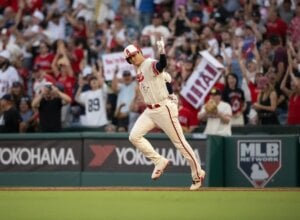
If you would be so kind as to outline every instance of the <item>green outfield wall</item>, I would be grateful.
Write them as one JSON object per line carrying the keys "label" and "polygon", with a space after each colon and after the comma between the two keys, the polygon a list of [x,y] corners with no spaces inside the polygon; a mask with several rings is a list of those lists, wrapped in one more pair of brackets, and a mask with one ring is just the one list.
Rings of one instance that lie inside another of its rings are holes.
{"label": "green outfield wall", "polygon": [[[28,134],[0,134],[0,186],[155,186],[185,186],[191,184],[190,169],[186,161],[164,134],[149,134],[147,136],[157,151],[169,159],[172,165],[168,167],[168,172],[158,181],[152,181],[150,177],[153,167],[150,161],[143,156],[128,140],[128,133],[119,133],[111,134],[93,131],[95,132],[76,132]],[[193,135],[187,135],[187,139],[191,145],[196,155],[205,169],[206,145],[206,137],[200,134]]]}
{"label": "green outfield wall", "polygon": [[211,186],[234,187],[250,187],[252,186],[257,188],[266,187],[294,187],[299,186],[299,167],[300,169],[299,160],[300,156],[299,147],[299,135],[235,135],[231,137],[209,136],[207,139],[207,156],[206,154],[208,178],[207,179],[207,185]]}
{"label": "green outfield wall", "polygon": [[[147,135],[156,150],[170,160],[171,164],[162,178],[157,181],[152,181],[150,177],[154,166],[129,142],[127,133],[106,133],[94,131],[82,132],[74,132],[19,134],[0,134],[0,186],[152,186],[185,186],[190,185],[191,181],[189,165],[165,135],[160,133],[155,133]],[[299,135],[258,134],[254,135],[234,135],[230,137],[211,136],[207,137],[199,133],[185,135],[206,172],[205,186],[252,187],[294,187],[299,186]]]}

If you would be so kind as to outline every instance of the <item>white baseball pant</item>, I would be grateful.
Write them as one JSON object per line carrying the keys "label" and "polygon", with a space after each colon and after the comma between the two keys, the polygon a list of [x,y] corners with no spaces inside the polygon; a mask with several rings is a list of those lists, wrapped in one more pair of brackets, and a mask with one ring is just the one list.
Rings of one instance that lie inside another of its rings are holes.
{"label": "white baseball pant", "polygon": [[152,109],[146,108],[144,112],[140,115],[131,131],[129,136],[129,140],[148,158],[152,161],[155,165],[158,164],[162,156],[156,152],[150,142],[146,139],[144,137],[147,133],[157,126],[162,129],[165,133],[170,139],[175,146],[181,153],[189,163],[191,170],[192,179],[196,181],[200,180],[200,174],[201,168],[200,163],[197,159],[194,152],[189,144],[186,140],[182,128],[178,119],[178,108],[177,104],[168,99],[167,99],[161,103],[160,102],[160,107]]}

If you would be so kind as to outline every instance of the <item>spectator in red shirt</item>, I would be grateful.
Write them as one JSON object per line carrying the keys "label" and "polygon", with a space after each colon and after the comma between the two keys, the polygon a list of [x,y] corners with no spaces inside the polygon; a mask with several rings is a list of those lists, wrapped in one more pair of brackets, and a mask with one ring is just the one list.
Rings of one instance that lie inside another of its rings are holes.
{"label": "spectator in red shirt", "polygon": [[192,132],[198,127],[199,123],[199,122],[198,118],[193,117],[193,113],[190,109],[185,107],[182,105],[180,99],[179,101],[179,109],[178,118],[183,130],[183,132],[187,133],[191,133]]}
{"label": "spectator in red shirt", "polygon": [[[194,59],[193,61],[192,57],[187,57],[182,64],[182,66],[180,74],[181,81],[180,90],[181,90],[184,84],[185,84],[192,73],[194,69]],[[180,97],[181,106],[187,109],[191,112],[191,117],[195,118],[192,120],[194,121],[198,120],[197,117],[199,109],[197,109],[181,96]]]}
{"label": "spectator in red shirt", "polygon": [[67,21],[69,21],[72,26],[73,30],[73,37],[76,38],[82,38],[86,40],[88,36],[86,22],[84,17],[80,17],[76,18],[71,15],[67,13],[65,13],[65,18],[66,16]]}
{"label": "spectator in red shirt", "polygon": [[107,41],[107,52],[112,52],[121,51],[124,49],[124,45],[127,39],[126,36],[126,29],[123,23],[123,18],[119,16],[114,17],[114,21],[111,26],[110,30],[106,33]]}
{"label": "spectator in red shirt", "polygon": [[54,58],[54,54],[51,52],[50,52],[48,44],[44,41],[41,41],[39,47],[39,54],[35,57],[34,62],[34,66],[38,67],[42,70],[46,72],[48,74],[53,75],[53,72],[51,66],[52,63]]}
{"label": "spectator in red shirt", "polygon": [[16,12],[21,8],[23,8],[23,12],[25,13],[34,14],[32,13],[36,10],[41,10],[43,5],[43,1],[41,0],[0,0],[0,5],[1,9],[3,5],[5,7],[9,6]]}
{"label": "spectator in red shirt", "polygon": [[78,76],[78,75],[81,71],[82,63],[84,60],[84,55],[85,41],[81,38],[77,38],[68,42],[67,48],[68,47],[67,53],[68,57],[70,60],[73,72],[74,72],[74,76]]}
{"label": "spectator in red shirt", "polygon": [[76,79],[75,79],[73,71],[71,65],[70,61],[66,55],[65,54],[57,53],[53,61],[52,66],[53,71],[56,79],[57,79],[57,82],[59,82],[63,85],[64,89],[64,93],[65,93],[70,97],[71,97],[73,101],[73,89],[76,83]]}
{"label": "spectator in red shirt", "polygon": [[[71,122],[72,119],[70,113],[69,115],[70,109],[70,105],[74,100],[74,92],[73,90],[75,86],[76,82],[70,61],[68,58],[64,47],[59,47],[58,52],[55,57],[52,64],[52,68],[54,72],[54,74],[57,80],[56,86],[60,89],[60,91],[67,95],[71,99],[71,103],[66,104],[62,107],[61,112],[62,117],[61,118],[63,127],[64,126],[69,126]],[[65,44],[59,44],[62,46]]]}
{"label": "spectator in red shirt", "polygon": [[41,10],[43,5],[43,1],[41,0],[30,0],[28,1],[29,0],[25,1],[26,5],[25,10],[30,11],[28,12],[32,13],[36,10]]}
{"label": "spectator in red shirt", "polygon": [[266,33],[267,37],[269,37],[273,35],[277,35],[281,37],[283,41],[285,39],[287,31],[287,25],[278,15],[277,11],[274,9],[270,8],[269,11],[268,17],[268,21],[266,25]]}
{"label": "spectator in red shirt", "polygon": [[[293,73],[293,69],[291,63],[281,83],[280,89],[289,97],[288,109],[288,113],[287,124],[290,125],[295,125],[300,124],[300,116],[299,112],[300,106],[300,73],[297,69],[295,72],[297,74]],[[287,86],[287,80],[289,76],[291,79],[291,87],[290,90]],[[289,54],[289,61],[293,60],[292,59],[290,53]]]}

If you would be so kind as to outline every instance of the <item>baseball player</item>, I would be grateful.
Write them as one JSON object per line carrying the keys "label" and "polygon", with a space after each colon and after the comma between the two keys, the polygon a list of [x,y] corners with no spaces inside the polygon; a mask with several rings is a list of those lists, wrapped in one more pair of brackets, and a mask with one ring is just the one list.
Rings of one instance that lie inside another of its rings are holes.
{"label": "baseball player", "polygon": [[136,77],[140,91],[147,106],[144,112],[140,115],[132,129],[129,136],[129,140],[148,158],[154,163],[155,166],[151,178],[156,181],[163,173],[165,169],[169,164],[169,160],[165,158],[156,152],[150,142],[144,138],[145,134],[157,126],[161,128],[168,136],[175,146],[187,160],[191,168],[192,181],[193,182],[189,190],[196,190],[200,188],[203,182],[205,174],[196,158],[192,148],[186,140],[178,119],[178,105],[169,97],[169,93],[166,84],[166,76],[163,71],[167,65],[163,39],[157,41],[157,47],[160,54],[159,60],[144,57],[141,50],[136,46],[131,44],[124,49],[124,55],[127,62],[135,66],[137,73]]}

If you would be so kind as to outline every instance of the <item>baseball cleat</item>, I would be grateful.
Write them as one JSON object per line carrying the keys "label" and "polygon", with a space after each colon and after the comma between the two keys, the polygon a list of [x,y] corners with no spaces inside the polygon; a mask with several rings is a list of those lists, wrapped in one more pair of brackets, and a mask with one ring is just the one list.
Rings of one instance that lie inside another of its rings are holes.
{"label": "baseball cleat", "polygon": [[190,190],[197,190],[201,187],[204,182],[205,175],[205,171],[201,170],[200,173],[200,180],[194,181],[193,180],[191,187],[190,185]]}
{"label": "baseball cleat", "polygon": [[169,160],[165,158],[162,158],[159,163],[155,166],[154,170],[153,170],[151,178],[154,180],[160,179],[158,178],[161,176],[168,165],[169,164]]}

